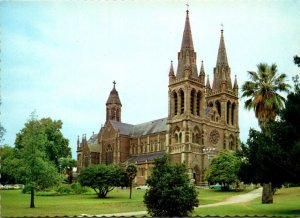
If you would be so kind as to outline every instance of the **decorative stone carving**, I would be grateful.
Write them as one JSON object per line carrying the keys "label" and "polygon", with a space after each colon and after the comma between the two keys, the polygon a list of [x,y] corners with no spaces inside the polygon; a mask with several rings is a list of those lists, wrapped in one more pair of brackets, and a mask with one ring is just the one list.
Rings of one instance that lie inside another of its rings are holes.
{"label": "decorative stone carving", "polygon": [[217,144],[219,140],[220,136],[220,135],[218,131],[214,129],[214,130],[211,131],[210,136],[210,142],[213,144]]}

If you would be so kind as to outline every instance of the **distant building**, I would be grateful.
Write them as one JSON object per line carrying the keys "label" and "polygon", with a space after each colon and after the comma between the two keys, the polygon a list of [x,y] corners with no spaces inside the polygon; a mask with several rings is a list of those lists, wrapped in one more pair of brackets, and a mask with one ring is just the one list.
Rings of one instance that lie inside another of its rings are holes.
{"label": "distant building", "polygon": [[208,154],[202,149],[213,148],[214,155],[223,150],[236,150],[239,146],[238,103],[238,86],[236,77],[232,87],[231,71],[228,63],[222,28],[216,65],[214,69],[214,75],[212,87],[208,77],[205,73],[202,61],[199,74],[196,62],[196,54],[194,50],[188,10],[187,11],[181,49],[178,53],[178,67],[175,75],[172,61],[169,72],[168,117],[134,125],[121,122],[121,113],[122,105],[114,83],[106,104],[106,122],[98,134],[94,134],[87,140],[85,134],[77,143],[77,149],[78,171],[87,166],[101,163],[108,164],[135,163],[138,169],[138,173],[135,182],[137,184],[144,184],[151,171],[154,159],[168,153],[174,163],[185,163],[189,175],[198,185],[204,182],[204,173],[208,165]]}

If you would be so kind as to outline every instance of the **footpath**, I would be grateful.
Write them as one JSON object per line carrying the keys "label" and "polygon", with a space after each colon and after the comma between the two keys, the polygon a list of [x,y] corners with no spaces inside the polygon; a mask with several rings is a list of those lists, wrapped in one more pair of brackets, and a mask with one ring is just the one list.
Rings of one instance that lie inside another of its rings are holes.
{"label": "footpath", "polygon": [[[245,194],[244,194],[233,196],[224,200],[224,201],[216,203],[203,205],[198,206],[198,208],[210,207],[214,207],[219,206],[233,204],[239,203],[243,203],[251,201],[257,198],[262,196],[262,187],[259,188],[254,190]],[[133,216],[138,216],[147,215],[147,211],[137,211],[135,212],[129,212],[119,213],[107,214],[93,215],[83,214],[79,217],[85,216],[102,217],[106,216],[107,217],[117,216],[115,217],[124,216],[128,217]]]}

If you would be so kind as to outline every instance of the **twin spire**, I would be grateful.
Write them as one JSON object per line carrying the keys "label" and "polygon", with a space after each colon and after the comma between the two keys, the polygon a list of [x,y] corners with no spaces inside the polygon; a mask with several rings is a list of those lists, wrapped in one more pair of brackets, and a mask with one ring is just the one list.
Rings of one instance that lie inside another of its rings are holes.
{"label": "twin spire", "polygon": [[[180,52],[178,52],[178,64],[177,71],[175,76],[172,61],[171,64],[169,74],[170,79],[174,78],[178,79],[185,78],[199,78],[200,80],[201,83],[204,84],[205,76],[203,61],[200,70],[199,77],[198,76],[197,68],[196,63],[196,53],[194,50],[190,21],[189,14],[189,10],[187,10],[183,35]],[[221,82],[226,84],[226,89],[232,89],[230,74],[230,70],[228,62],[225,44],[224,39],[223,28],[222,24],[221,34],[218,52],[217,56],[217,60],[215,69],[218,68],[218,72],[214,73],[213,84],[213,89],[220,89]]]}

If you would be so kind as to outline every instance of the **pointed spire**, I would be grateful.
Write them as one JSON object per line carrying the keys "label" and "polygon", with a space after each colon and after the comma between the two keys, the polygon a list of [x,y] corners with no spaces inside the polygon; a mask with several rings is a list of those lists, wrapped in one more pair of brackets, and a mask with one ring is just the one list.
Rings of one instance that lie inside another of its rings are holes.
{"label": "pointed spire", "polygon": [[174,71],[173,65],[173,61],[171,59],[171,63],[169,73],[169,77],[174,77],[175,76]]}
{"label": "pointed spire", "polygon": [[228,62],[227,57],[225,45],[223,33],[223,26],[222,24],[221,35],[219,47],[217,59],[217,61],[216,65],[219,66],[228,66]]}
{"label": "pointed spire", "polygon": [[211,89],[209,78],[209,75],[207,75],[206,88],[207,89]]}
{"label": "pointed spire", "polygon": [[106,103],[106,105],[111,104],[120,104],[121,106],[121,102],[119,98],[118,93],[115,87],[116,83],[117,82],[113,81],[113,88],[110,93],[110,94]]}
{"label": "pointed spire", "polygon": [[182,40],[181,49],[181,50],[186,49],[192,49],[192,50],[194,49],[193,44],[191,29],[190,25],[189,16],[189,10],[186,10],[186,15],[185,26]]}
{"label": "pointed spire", "polygon": [[238,95],[238,88],[237,75],[235,75],[235,79],[233,88],[236,95]]}
{"label": "pointed spire", "polygon": [[205,73],[204,69],[203,60],[201,62],[200,74],[199,75],[200,81],[203,85],[204,83],[205,77]]}

